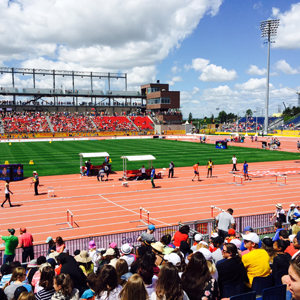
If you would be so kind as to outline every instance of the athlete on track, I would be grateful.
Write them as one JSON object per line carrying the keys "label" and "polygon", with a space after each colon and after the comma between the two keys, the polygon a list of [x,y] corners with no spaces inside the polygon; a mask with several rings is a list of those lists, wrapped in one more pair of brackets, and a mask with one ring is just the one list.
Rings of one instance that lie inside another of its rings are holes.
{"label": "athlete on track", "polygon": [[193,166],[194,170],[194,176],[192,180],[193,182],[194,180],[194,179],[197,175],[198,177],[198,181],[200,181],[199,170],[198,171],[199,163],[200,162],[196,162],[198,163]]}

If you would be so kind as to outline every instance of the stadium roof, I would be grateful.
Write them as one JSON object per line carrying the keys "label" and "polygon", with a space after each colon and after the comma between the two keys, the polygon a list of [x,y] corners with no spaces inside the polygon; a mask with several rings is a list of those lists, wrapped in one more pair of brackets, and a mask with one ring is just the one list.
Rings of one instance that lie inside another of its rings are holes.
{"label": "stadium roof", "polygon": [[125,158],[129,160],[127,161],[136,161],[151,160],[156,160],[156,158],[154,156],[150,155],[139,155],[137,156],[124,156],[120,157],[123,159]]}

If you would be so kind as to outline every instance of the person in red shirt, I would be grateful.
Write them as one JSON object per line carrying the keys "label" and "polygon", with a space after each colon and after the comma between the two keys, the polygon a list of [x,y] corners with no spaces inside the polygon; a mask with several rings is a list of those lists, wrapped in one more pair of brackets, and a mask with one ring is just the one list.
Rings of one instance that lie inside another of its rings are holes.
{"label": "person in red shirt", "polygon": [[279,239],[285,240],[290,242],[290,245],[286,248],[284,252],[287,253],[289,253],[293,258],[293,256],[297,251],[298,253],[298,249],[295,248],[293,244],[294,243],[291,243],[289,239],[289,235],[287,231],[288,230],[281,230],[279,233]]}
{"label": "person in red shirt", "polygon": [[23,262],[24,264],[29,256],[31,261],[32,260],[34,259],[33,242],[33,238],[31,234],[32,233],[26,232],[26,228],[22,227],[24,228],[20,228],[19,246],[23,248],[22,257],[22,264]]}
{"label": "person in red shirt", "polygon": [[198,171],[199,163],[200,162],[196,162],[198,163],[193,166],[194,172],[194,176],[192,180],[193,182],[195,178],[197,175],[198,177],[198,181],[200,181],[199,170]]}
{"label": "person in red shirt", "polygon": [[189,245],[189,231],[190,229],[188,225],[183,225],[185,226],[180,227],[179,231],[176,232],[172,238],[173,243],[175,246],[175,247],[179,248],[180,246],[181,241],[186,241]]}

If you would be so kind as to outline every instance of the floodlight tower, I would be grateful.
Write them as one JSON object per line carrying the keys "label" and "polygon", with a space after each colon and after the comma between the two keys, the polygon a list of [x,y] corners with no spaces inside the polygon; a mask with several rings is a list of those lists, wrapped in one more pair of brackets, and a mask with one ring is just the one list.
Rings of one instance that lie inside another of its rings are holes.
{"label": "floodlight tower", "polygon": [[262,32],[261,38],[262,37],[266,37],[268,39],[264,42],[269,44],[268,45],[268,55],[267,68],[266,89],[265,111],[264,134],[268,134],[268,117],[269,97],[269,71],[270,65],[269,67],[270,61],[270,44],[276,42],[272,41],[271,42],[271,37],[276,36],[277,32],[277,29],[279,25],[280,20],[277,19],[275,20],[260,21],[260,28]]}

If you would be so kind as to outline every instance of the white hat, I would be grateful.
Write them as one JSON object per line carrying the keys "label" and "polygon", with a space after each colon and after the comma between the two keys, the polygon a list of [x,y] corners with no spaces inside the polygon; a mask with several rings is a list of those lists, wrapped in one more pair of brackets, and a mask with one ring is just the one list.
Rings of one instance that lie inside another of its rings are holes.
{"label": "white hat", "polygon": [[229,242],[231,243],[235,245],[236,245],[237,248],[240,249],[242,242],[238,239],[233,239]]}
{"label": "white hat", "polygon": [[218,233],[212,233],[211,236],[211,238],[214,238],[218,236]]}
{"label": "white hat", "polygon": [[124,243],[121,247],[121,252],[126,255],[130,254],[132,250],[132,248],[127,242],[125,245]]}
{"label": "white hat", "polygon": [[199,233],[198,233],[194,236],[194,240],[197,242],[201,241],[203,238],[203,236]]}
{"label": "white hat", "polygon": [[207,261],[211,261],[212,259],[212,255],[210,251],[208,249],[204,248],[201,248],[197,251],[200,252],[201,252]]}
{"label": "white hat", "polygon": [[115,250],[111,248],[107,249],[107,250],[103,255],[103,257],[110,255],[111,257],[111,255],[115,255]]}
{"label": "white hat", "polygon": [[250,241],[256,244],[259,244],[259,238],[257,234],[252,232],[249,233],[245,235],[242,235],[243,239],[246,240]]}
{"label": "white hat", "polygon": [[33,170],[33,174],[38,172],[34,171]]}
{"label": "white hat", "polygon": [[173,264],[175,267],[178,264],[180,264],[181,260],[179,255],[175,253],[169,253],[171,254],[164,255],[164,260],[166,260]]}
{"label": "white hat", "polygon": [[276,206],[278,208],[282,208],[282,205],[279,203],[277,203]]}
{"label": "white hat", "polygon": [[290,207],[296,207],[296,205],[295,204],[291,204]]}
{"label": "white hat", "polygon": [[293,242],[293,241],[296,235],[294,234],[290,235],[289,234],[289,239],[292,244]]}
{"label": "white hat", "polygon": [[198,244],[202,244],[208,247],[208,243],[204,241],[202,241]]}

